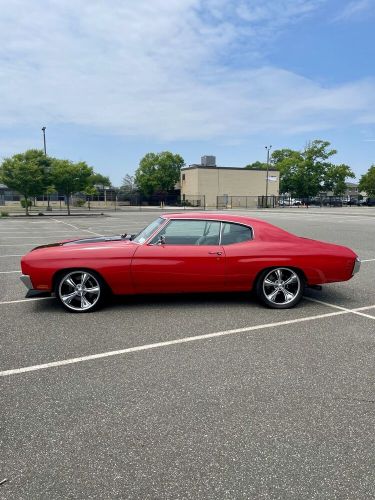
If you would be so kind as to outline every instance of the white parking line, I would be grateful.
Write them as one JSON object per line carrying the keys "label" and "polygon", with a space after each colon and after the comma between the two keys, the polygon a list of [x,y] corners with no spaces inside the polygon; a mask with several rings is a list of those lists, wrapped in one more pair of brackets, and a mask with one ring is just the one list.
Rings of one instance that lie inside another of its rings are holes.
{"label": "white parking line", "polygon": [[110,351],[101,353],[47,363],[31,366],[1,371],[0,376],[14,375],[33,371],[37,371],[49,368],[57,367],[104,358],[111,357],[134,352],[143,351],[175,345],[209,339],[254,331],[282,326],[332,317],[340,315],[348,314],[352,311],[339,311],[331,313],[323,314],[296,319],[247,327],[237,329],[222,331],[167,341],[133,347],[114,351]]}
{"label": "white parking line", "polygon": [[22,254],[8,254],[6,255],[0,255],[0,258],[13,257],[21,257],[24,255]]}
{"label": "white parking line", "polygon": [[370,305],[372,306],[365,306],[360,308],[356,308],[355,311],[359,311],[371,309],[375,308],[375,305]]}
{"label": "white parking line", "polygon": [[88,232],[95,235],[99,236],[103,236],[102,235],[93,231],[91,231],[87,229],[79,228],[79,227],[72,224],[68,223],[64,221],[61,221],[57,219],[51,219],[59,223],[64,224],[68,226],[72,227],[77,230],[82,231]]}
{"label": "white parking line", "polygon": [[375,259],[361,259],[361,263],[364,262],[370,262],[375,261]]}
{"label": "white parking line", "polygon": [[374,316],[371,316],[361,312],[359,311],[364,309],[365,308],[355,309],[350,309],[340,306],[322,301],[313,298],[307,297],[303,297],[307,300],[316,303],[324,305],[328,307],[330,307],[341,310],[342,311],[349,312],[354,314],[372,319],[375,319]]}
{"label": "white parking line", "polygon": [[15,271],[0,271],[0,274],[4,274],[17,273],[21,273],[21,271],[19,270]]}

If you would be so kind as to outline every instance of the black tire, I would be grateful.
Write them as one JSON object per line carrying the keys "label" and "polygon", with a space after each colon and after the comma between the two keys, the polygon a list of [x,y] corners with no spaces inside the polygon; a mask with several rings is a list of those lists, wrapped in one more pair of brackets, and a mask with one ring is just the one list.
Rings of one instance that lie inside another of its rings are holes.
{"label": "black tire", "polygon": [[300,271],[282,266],[264,270],[258,277],[255,290],[257,296],[261,302],[269,308],[282,309],[292,308],[298,304],[302,298],[305,286],[305,279]]}
{"label": "black tire", "polygon": [[57,298],[62,305],[67,311],[77,313],[86,313],[94,311],[101,307],[104,303],[108,292],[108,288],[102,277],[94,271],[83,269],[75,269],[61,273],[56,281],[55,292]]}

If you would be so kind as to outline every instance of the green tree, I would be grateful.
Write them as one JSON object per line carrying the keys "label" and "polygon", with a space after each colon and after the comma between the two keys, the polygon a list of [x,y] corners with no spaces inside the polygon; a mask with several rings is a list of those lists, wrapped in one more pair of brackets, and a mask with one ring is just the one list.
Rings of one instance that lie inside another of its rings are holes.
{"label": "green tree", "polygon": [[95,186],[91,185],[87,185],[83,191],[86,196],[88,196],[88,209],[91,210],[91,201],[93,200],[93,196],[97,194],[98,192],[97,188]]}
{"label": "green tree", "polygon": [[21,194],[25,200],[24,206],[26,215],[29,215],[29,201],[31,198],[42,194],[46,186],[46,173],[51,164],[51,158],[45,156],[43,150],[36,150],[32,149],[20,154],[16,154],[10,158],[6,158],[2,163],[0,169],[0,177],[3,183]]}
{"label": "green tree", "polygon": [[105,205],[106,207],[107,205],[107,195],[106,188],[108,188],[112,185],[109,177],[98,173],[93,173],[90,177],[89,182],[91,185],[96,186],[102,189],[104,195]]}
{"label": "green tree", "polygon": [[68,214],[70,215],[70,198],[73,193],[83,191],[90,183],[90,179],[93,174],[93,169],[83,162],[74,163],[68,160],[53,159],[51,173],[51,178],[53,179],[53,183],[55,187],[59,192],[64,194],[66,198]]}
{"label": "green tree", "polygon": [[364,191],[366,192],[369,197],[375,197],[375,164],[370,167],[366,173],[361,176],[359,184],[359,190]]}
{"label": "green tree", "polygon": [[300,152],[289,149],[283,149],[279,150],[275,150],[271,156],[271,162],[272,166],[280,171],[280,193],[290,193],[294,195],[297,189],[297,183],[299,179],[299,173],[302,167],[303,157]]}
{"label": "green tree", "polygon": [[304,197],[315,196],[324,189],[331,189],[337,194],[345,192],[345,179],[348,177],[356,177],[348,165],[336,165],[330,162],[330,158],[338,152],[330,147],[329,141],[314,140],[305,147],[304,151],[297,151],[289,149],[275,150],[271,156],[272,164],[280,170],[280,192],[284,193],[286,192],[298,197]]}
{"label": "green tree", "polygon": [[93,173],[90,177],[89,181],[91,185],[95,185],[101,187],[104,191],[105,187],[111,187],[111,182],[109,177],[98,173]]}
{"label": "green tree", "polygon": [[180,180],[180,171],[184,164],[184,159],[179,155],[166,151],[159,153],[147,153],[141,160],[139,166],[135,173],[135,183],[138,188],[143,194],[150,195],[158,191],[165,192],[174,188],[175,184]]}
{"label": "green tree", "polygon": [[262,162],[258,161],[256,161],[252,163],[247,165],[244,167],[245,169],[254,170],[267,170],[267,163]]}
{"label": "green tree", "polygon": [[339,165],[335,165],[331,164],[327,168],[325,175],[324,188],[329,191],[333,191],[334,195],[339,196],[344,195],[347,188],[346,183],[346,178],[355,178],[355,175],[352,171],[348,165],[343,164]]}

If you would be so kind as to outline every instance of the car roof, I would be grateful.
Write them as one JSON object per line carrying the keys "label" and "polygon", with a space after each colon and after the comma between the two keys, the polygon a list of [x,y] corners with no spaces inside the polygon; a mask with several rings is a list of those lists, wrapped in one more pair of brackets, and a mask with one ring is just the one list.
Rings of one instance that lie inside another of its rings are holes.
{"label": "car roof", "polygon": [[199,212],[185,212],[181,213],[167,213],[162,215],[163,218],[168,219],[187,219],[210,220],[216,220],[228,222],[235,222],[244,224],[249,225],[258,224],[256,225],[263,224],[268,225],[268,223],[259,219],[250,217],[232,214],[223,213]]}
{"label": "car roof", "polygon": [[166,213],[160,216],[167,220],[176,219],[215,220],[226,222],[240,223],[252,227],[258,235],[258,239],[268,240],[272,240],[276,239],[280,241],[285,239],[296,238],[296,236],[270,223],[260,219],[236,214],[211,212],[189,212],[187,211],[182,213]]}

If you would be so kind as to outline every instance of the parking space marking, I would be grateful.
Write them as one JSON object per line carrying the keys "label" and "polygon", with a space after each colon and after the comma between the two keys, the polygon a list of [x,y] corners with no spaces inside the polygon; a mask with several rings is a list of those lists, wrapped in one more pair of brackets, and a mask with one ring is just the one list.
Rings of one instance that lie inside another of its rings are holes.
{"label": "parking space marking", "polygon": [[364,259],[362,260],[361,258],[361,263],[364,262],[370,262],[375,261],[375,259]]}
{"label": "parking space marking", "polygon": [[22,254],[8,254],[6,255],[0,255],[0,258],[11,257],[21,257],[24,255]]}
{"label": "parking space marking", "polygon": [[150,344],[142,345],[124,349],[94,354],[47,363],[19,368],[2,371],[0,373],[0,377],[19,374],[78,363],[88,361],[116,356],[136,352],[171,346],[181,344],[193,342],[243,333],[293,324],[348,314],[353,311],[347,310],[305,317],[296,319],[264,324],[241,328],[188,337]]}
{"label": "parking space marking", "polygon": [[366,310],[375,308],[375,305],[370,305],[372,306],[366,306],[359,308],[354,309],[357,311],[359,311]]}
{"label": "parking space marking", "polygon": [[[337,309],[361,316],[366,317],[371,319],[375,319],[374,317],[366,314],[359,311],[365,309],[363,308],[349,309],[344,307],[333,304],[316,299],[308,297],[303,297],[308,301],[316,303]],[[368,306],[371,307],[373,306]]]}
{"label": "parking space marking", "polygon": [[0,274],[4,274],[17,273],[21,273],[21,271],[19,270],[15,270],[17,271],[0,271]]}
{"label": "parking space marking", "polygon": [[102,236],[102,234],[97,233],[88,229],[79,228],[79,227],[72,224],[68,223],[64,221],[61,221],[57,219],[51,219],[59,223],[64,224],[68,226],[72,227],[77,230],[82,231],[88,232],[95,235],[100,236]]}

